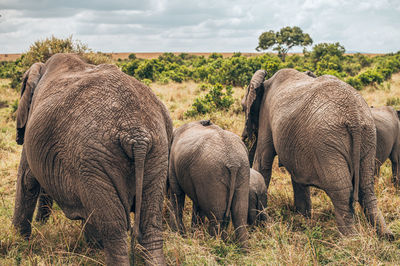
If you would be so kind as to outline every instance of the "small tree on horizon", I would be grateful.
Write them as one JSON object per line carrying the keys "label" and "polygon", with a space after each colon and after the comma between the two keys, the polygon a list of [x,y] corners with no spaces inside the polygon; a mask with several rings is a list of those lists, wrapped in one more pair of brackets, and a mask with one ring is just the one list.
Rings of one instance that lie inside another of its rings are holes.
{"label": "small tree on horizon", "polygon": [[259,43],[256,49],[257,51],[266,50],[272,47],[274,51],[278,51],[278,54],[284,63],[288,51],[295,46],[300,46],[304,47],[312,44],[313,42],[309,34],[303,32],[301,28],[296,26],[292,27],[288,26],[280,29],[279,31],[275,32],[272,30],[264,32],[259,36]]}

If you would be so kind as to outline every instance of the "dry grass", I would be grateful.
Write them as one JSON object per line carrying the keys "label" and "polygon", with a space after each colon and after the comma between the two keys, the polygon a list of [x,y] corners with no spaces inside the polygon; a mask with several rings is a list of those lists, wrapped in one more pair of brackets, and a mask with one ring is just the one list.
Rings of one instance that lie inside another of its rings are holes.
{"label": "dry grass", "polygon": [[[204,228],[196,228],[183,237],[172,231],[165,225],[164,236],[165,240],[164,251],[168,264],[205,265],[223,264],[228,265],[263,265],[268,264],[313,265],[326,264],[341,265],[345,264],[390,265],[398,264],[400,260],[400,241],[390,242],[378,239],[374,231],[367,223],[359,208],[356,208],[356,219],[359,236],[344,238],[339,235],[335,224],[332,205],[325,193],[317,189],[312,189],[313,210],[311,219],[307,219],[293,212],[293,194],[289,176],[284,170],[279,168],[275,161],[269,193],[269,205],[266,211],[270,219],[260,227],[251,229],[249,244],[250,248],[248,253],[242,253],[233,240],[233,229],[229,230],[230,238],[226,244],[219,237],[211,238]],[[90,248],[82,239],[80,222],[68,220],[57,207],[46,226],[34,222],[31,241],[26,241],[16,234],[11,224],[14,202],[16,177],[21,147],[15,144],[15,123],[12,117],[10,105],[18,98],[18,94],[6,86],[7,82],[3,80],[0,84],[0,101],[5,103],[0,109],[0,265],[20,264],[25,265],[45,265],[82,264],[95,265],[104,263],[104,255],[102,251]],[[193,120],[210,119],[215,123],[239,135],[243,127],[244,119],[240,104],[240,100],[244,92],[242,88],[233,88],[236,101],[230,111],[211,114],[188,119],[183,114],[189,108],[195,97],[205,92],[199,91],[199,84],[188,82],[180,84],[151,84],[152,88],[167,106],[176,127]],[[376,189],[379,205],[388,225],[398,238],[400,234],[400,201],[399,192],[395,190],[390,180],[391,176],[390,161],[382,166],[381,177],[377,182]],[[387,84],[377,89],[368,89],[362,92],[369,104],[374,106],[385,105],[387,97],[400,96],[400,74],[396,74],[390,82],[390,90]],[[190,224],[191,202],[186,200],[184,222],[188,229]]]}

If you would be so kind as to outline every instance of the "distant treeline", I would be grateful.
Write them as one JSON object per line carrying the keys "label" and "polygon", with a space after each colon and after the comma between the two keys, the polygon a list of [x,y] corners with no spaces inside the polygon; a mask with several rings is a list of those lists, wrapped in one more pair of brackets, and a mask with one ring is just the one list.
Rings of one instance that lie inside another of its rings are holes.
{"label": "distant treeline", "polygon": [[370,84],[380,84],[391,77],[393,73],[400,71],[400,52],[383,55],[371,56],[359,54],[346,55],[344,47],[338,43],[323,43],[315,45],[310,51],[304,51],[303,55],[288,55],[284,63],[276,54],[267,53],[257,56],[246,57],[239,52],[224,58],[222,54],[212,53],[208,57],[191,54],[183,53],[177,55],[173,53],[165,53],[154,59],[138,59],[135,54],[130,54],[128,59],[112,61],[111,56],[103,53],[95,53],[79,42],[73,41],[71,37],[64,39],[58,39],[53,36],[42,41],[38,41],[31,45],[30,50],[14,62],[6,61],[0,62],[0,78],[6,78],[11,79],[11,87],[18,89],[24,72],[35,62],[45,62],[52,54],[60,52],[73,52],[82,54],[88,62],[95,64],[106,63],[114,63],[124,72],[146,83],[157,82],[165,84],[172,81],[181,82],[188,80],[216,85],[247,86],[254,72],[259,69],[266,69],[269,78],[278,70],[284,68],[294,68],[300,71],[310,70],[318,76],[326,74],[337,76],[359,90]]}
{"label": "distant treeline", "polygon": [[298,55],[289,55],[284,63],[276,54],[265,54],[258,56],[246,57],[237,52],[231,57],[223,58],[221,54],[213,53],[208,57],[191,55],[183,53],[178,55],[171,53],[166,53],[155,59],[137,59],[133,53],[128,60],[121,60],[116,63],[122,71],[143,81],[147,82],[154,81],[165,84],[171,81],[180,82],[188,80],[213,84],[219,83],[224,85],[243,86],[247,85],[255,71],[259,69],[266,69],[269,78],[278,70],[284,68],[294,68],[300,71],[310,70],[318,76],[326,74],[334,75],[360,90],[364,87],[373,83],[380,84],[391,77],[393,73],[400,71],[400,53],[382,55],[371,57],[362,54],[344,55],[344,49],[338,44],[318,44],[309,52],[305,52],[304,56]]}

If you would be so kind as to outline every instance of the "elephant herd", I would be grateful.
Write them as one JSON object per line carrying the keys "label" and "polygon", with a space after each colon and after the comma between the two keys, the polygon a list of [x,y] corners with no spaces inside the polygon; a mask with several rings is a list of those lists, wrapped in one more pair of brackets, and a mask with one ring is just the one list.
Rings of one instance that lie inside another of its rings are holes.
{"label": "elephant herd", "polygon": [[[392,160],[393,180],[399,187],[399,165],[400,123],[396,112],[390,107],[370,108],[354,88],[332,76],[315,77],[311,72],[304,73],[291,69],[282,69],[266,81],[266,71],[258,70],[251,80],[242,103],[245,114],[245,125],[241,139],[236,135],[206,120],[188,123],[174,130],[168,110],[149,88],[133,78],[123,73],[115,66],[103,64],[97,66],[85,63],[77,54],[56,54],[45,63],[35,63],[24,75],[17,117],[17,143],[23,145],[17,180],[17,186],[13,224],[24,237],[30,238],[33,214],[38,200],[37,220],[46,221],[54,199],[68,218],[83,221],[85,238],[94,241],[104,248],[107,265],[129,265],[127,230],[143,247],[143,256],[148,264],[164,264],[162,229],[163,202],[167,191],[171,227],[183,233],[186,229],[181,219],[186,195],[193,201],[192,226],[203,223],[207,216],[210,234],[223,233],[232,218],[237,240],[246,250],[248,237],[247,224],[255,224],[266,219],[264,209],[267,205],[267,190],[270,182],[273,160],[276,155],[291,175],[296,210],[306,216],[311,215],[310,185],[324,190],[333,202],[338,229],[345,235],[355,234],[353,201],[359,202],[368,220],[380,236],[393,239],[393,234],[387,227],[378,206],[374,190],[374,174],[388,157]],[[133,229],[130,220],[130,212],[135,212]],[[249,152],[244,142],[251,145]]]}

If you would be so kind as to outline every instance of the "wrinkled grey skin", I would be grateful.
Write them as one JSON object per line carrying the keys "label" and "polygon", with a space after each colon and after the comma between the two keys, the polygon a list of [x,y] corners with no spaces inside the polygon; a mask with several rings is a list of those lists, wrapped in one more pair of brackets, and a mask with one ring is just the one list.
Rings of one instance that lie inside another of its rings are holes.
{"label": "wrinkled grey skin", "polygon": [[263,176],[257,171],[251,168],[250,171],[249,199],[248,216],[248,225],[252,225],[262,221],[266,221],[267,217],[264,211],[267,205],[267,188],[265,184]]}
{"label": "wrinkled grey skin", "polygon": [[249,177],[250,173],[246,147],[238,136],[207,121],[199,121],[186,124],[175,130],[171,149],[169,169],[170,199],[174,213],[171,217],[171,226],[183,233],[185,232],[182,215],[186,194],[194,202],[192,226],[200,223],[200,219],[205,216],[210,222],[210,233],[214,235],[227,227],[231,215],[237,239],[241,244],[246,249],[248,237],[246,226],[248,211],[249,185]]}
{"label": "wrinkled grey skin", "polygon": [[382,164],[389,158],[392,164],[392,178],[394,185],[398,188],[400,188],[399,177],[399,168],[400,146],[400,130],[399,111],[394,110],[391,106],[384,106],[383,107],[371,108],[371,112],[376,126],[377,137],[376,160],[376,172],[379,177],[379,170]]}
{"label": "wrinkled grey skin", "polygon": [[172,123],[167,110],[148,87],[118,70],[116,66],[108,65],[93,66],[84,62],[76,55],[70,54],[55,54],[45,64],[35,63],[24,75],[20,103],[17,116],[17,142],[24,145],[19,166],[13,223],[23,236],[29,237],[31,233],[31,222],[39,191],[43,190],[50,196],[41,198],[46,201],[40,203],[39,209],[47,204],[46,200],[54,199],[68,218],[86,223],[86,231],[104,246],[107,265],[129,265],[127,238],[127,232],[130,228],[130,211],[135,209],[135,224],[133,231],[139,242],[146,250],[145,254],[149,259],[148,263],[164,264],[161,214],[168,166],[168,152],[172,137]]}
{"label": "wrinkled grey skin", "polygon": [[355,233],[353,201],[359,201],[370,223],[376,227],[378,234],[393,239],[393,235],[387,228],[382,215],[377,206],[377,201],[374,191],[374,161],[376,145],[376,134],[375,125],[370,111],[365,101],[355,89],[335,77],[327,75],[315,78],[292,69],[282,69],[269,79],[264,81],[267,72],[260,70],[254,74],[242,103],[246,113],[246,122],[242,137],[246,140],[256,138],[254,157],[253,168],[262,174],[268,187],[270,182],[273,160],[276,155],[291,174],[295,197],[296,208],[305,215],[310,212],[311,206],[309,186],[314,186],[324,190],[332,200],[335,210],[336,221],[339,229],[345,235]]}

